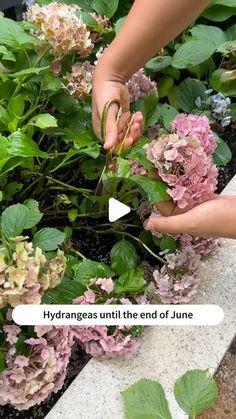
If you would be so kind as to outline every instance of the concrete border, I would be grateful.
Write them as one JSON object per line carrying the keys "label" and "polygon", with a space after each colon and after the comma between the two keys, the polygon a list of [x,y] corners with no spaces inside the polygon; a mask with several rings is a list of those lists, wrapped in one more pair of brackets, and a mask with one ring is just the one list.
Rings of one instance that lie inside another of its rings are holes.
{"label": "concrete border", "polygon": [[[192,303],[201,304],[218,304],[224,309],[225,315],[224,321],[219,326],[209,327],[150,327],[144,334],[139,352],[135,357],[129,360],[105,360],[93,359],[89,362],[45,418],[50,419],[123,419],[123,406],[120,391],[141,378],[148,378],[158,380],[166,390],[173,419],[185,419],[186,415],[179,409],[172,395],[172,391],[175,380],[188,370],[198,368],[205,369],[209,368],[210,372],[214,373],[231,342],[236,330],[235,311],[236,291],[236,240],[223,240],[219,252],[208,260],[201,274],[202,282],[198,293]],[[236,195],[236,175],[223,191],[223,195]]]}

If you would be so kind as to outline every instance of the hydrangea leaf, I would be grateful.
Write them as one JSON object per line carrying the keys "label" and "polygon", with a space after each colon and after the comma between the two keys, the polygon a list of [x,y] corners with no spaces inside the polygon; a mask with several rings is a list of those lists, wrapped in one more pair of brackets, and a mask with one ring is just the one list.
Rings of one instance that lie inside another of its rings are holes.
{"label": "hydrangea leaf", "polygon": [[67,279],[65,279],[57,286],[52,290],[47,293],[43,296],[42,303],[47,304],[72,304],[74,300],[78,297],[83,294],[86,289],[86,287],[82,285],[79,281]]}
{"label": "hydrangea leaf", "polygon": [[79,265],[75,279],[85,286],[89,284],[91,279],[94,278],[106,278],[113,277],[114,273],[111,268],[102,262],[97,262],[90,260],[86,259],[88,260],[85,260]]}
{"label": "hydrangea leaf", "polygon": [[161,117],[163,121],[163,124],[166,129],[171,130],[171,123],[175,118],[177,116],[178,112],[175,108],[165,103],[161,108]]}
{"label": "hydrangea leaf", "polygon": [[26,134],[19,130],[20,131],[16,131],[9,136],[9,140],[8,151],[9,154],[14,156],[29,157],[40,157],[44,158],[47,157],[47,153],[40,150],[36,142],[35,142],[29,137]]}
{"label": "hydrangea leaf", "polygon": [[41,129],[44,129],[56,127],[58,126],[56,118],[54,116],[47,113],[43,114],[41,114],[37,115],[30,120],[29,124],[37,127]]}
{"label": "hydrangea leaf", "polygon": [[179,47],[173,57],[172,66],[179,69],[183,69],[191,67],[201,63],[211,57],[211,55],[215,52],[216,48],[215,44],[209,38],[207,43],[205,38],[200,40],[195,40],[186,42]]}
{"label": "hydrangea leaf", "polygon": [[216,134],[215,133],[215,138],[217,143],[217,147],[213,155],[213,159],[216,165],[220,167],[225,166],[229,163],[232,158],[232,153],[229,147],[225,141],[220,137]]}
{"label": "hydrangea leaf", "polygon": [[203,12],[202,16],[212,21],[217,22],[221,22],[226,20],[232,16],[236,14],[236,8],[234,3],[234,7],[235,8],[224,5],[222,3],[220,4],[214,4]]}
{"label": "hydrangea leaf", "polygon": [[162,251],[167,250],[171,251],[172,252],[176,250],[177,246],[177,242],[173,237],[166,235],[164,235],[161,239],[159,244]]}
{"label": "hydrangea leaf", "polygon": [[199,415],[206,409],[210,407],[214,404],[217,399],[217,385],[214,379],[208,376],[207,370],[196,370],[198,369],[189,371],[177,380],[175,384],[174,391],[175,397],[179,405],[191,419],[195,419]]}
{"label": "hydrangea leaf", "polygon": [[188,112],[192,112],[196,107],[196,100],[199,96],[202,101],[207,100],[207,96],[205,92],[206,91],[206,87],[202,81],[190,78],[187,78],[187,79],[181,82],[178,88],[177,93],[177,102],[179,106],[183,111]]}
{"label": "hydrangea leaf", "polygon": [[19,23],[7,18],[1,17],[0,18],[0,25],[1,29],[0,36],[0,44],[5,45],[16,48],[20,48],[21,46],[28,47],[32,47],[32,45],[37,45],[43,42],[42,41],[24,31],[23,27]]}
{"label": "hydrangea leaf", "polygon": [[121,275],[126,272],[130,269],[135,268],[137,265],[138,260],[138,256],[135,248],[133,244],[128,241],[124,239],[118,242],[112,247],[110,255],[111,261],[111,268],[117,273],[115,274]]}
{"label": "hydrangea leaf", "polygon": [[164,182],[144,176],[134,175],[136,176],[132,176],[132,181],[138,185],[146,196],[149,203],[153,204],[158,202],[161,201],[169,200],[170,198],[167,192],[166,193],[167,187],[167,186]]}
{"label": "hydrangea leaf", "polygon": [[4,210],[2,214],[1,221],[1,227],[2,231],[6,238],[16,237],[17,236],[21,235],[23,231],[26,227],[28,220],[30,211],[29,210],[25,205],[20,204],[16,204],[9,207]]}
{"label": "hydrangea leaf", "polygon": [[121,295],[129,293],[133,294],[142,292],[145,288],[147,284],[144,278],[144,272],[142,268],[138,268],[134,269],[130,269],[125,271],[119,278],[119,279],[115,281],[114,290],[114,294],[117,295]]}
{"label": "hydrangea leaf", "polygon": [[137,160],[139,164],[140,164],[146,168],[146,169],[150,169],[154,168],[154,165],[147,159],[147,155],[145,149],[143,148],[145,144],[146,144],[150,141],[148,140],[150,139],[142,137],[137,144],[133,146],[126,156],[126,158]]}
{"label": "hydrangea leaf", "polygon": [[65,240],[65,234],[59,230],[54,228],[44,228],[40,230],[34,235],[33,242],[34,246],[36,246],[40,248],[45,251],[51,251],[57,249],[60,244]]}
{"label": "hydrangea leaf", "polygon": [[215,26],[212,26],[199,24],[194,26],[190,30],[191,33],[194,38],[199,40],[203,39],[207,42],[210,38],[214,44],[216,48],[217,48],[225,42],[227,41],[227,38],[224,32],[219,28]]}
{"label": "hydrangea leaf", "polygon": [[124,400],[125,416],[126,419],[172,419],[169,408],[168,403],[166,399],[164,391],[162,387],[159,382],[146,379],[141,379],[136,383],[131,386],[122,392],[123,402]]}
{"label": "hydrangea leaf", "polygon": [[91,6],[99,15],[109,17],[107,18],[111,18],[115,13],[118,7],[119,1],[120,0],[92,0]]}
{"label": "hydrangea leaf", "polygon": [[30,212],[29,215],[25,228],[31,228],[38,224],[38,223],[42,218],[43,214],[41,213],[39,209],[38,203],[37,201],[32,199],[27,199],[29,200],[24,201],[24,205],[28,208]]}

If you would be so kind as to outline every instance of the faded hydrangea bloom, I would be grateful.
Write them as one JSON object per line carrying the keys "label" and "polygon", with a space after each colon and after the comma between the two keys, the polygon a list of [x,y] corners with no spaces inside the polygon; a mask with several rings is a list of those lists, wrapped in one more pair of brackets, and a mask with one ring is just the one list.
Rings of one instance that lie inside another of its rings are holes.
{"label": "faded hydrangea bloom", "polygon": [[148,172],[145,168],[145,167],[140,164],[135,160],[132,160],[131,163],[131,171],[132,175],[142,175],[140,176],[147,175],[148,173]]}
{"label": "faded hydrangea bloom", "polygon": [[69,75],[68,73],[65,78],[68,83],[66,86],[67,91],[73,96],[78,99],[82,99],[87,95],[91,93],[92,87],[92,80],[93,76],[94,66],[89,63],[87,60],[86,62],[82,63],[75,63],[72,67],[72,71]]}
{"label": "faded hydrangea bloom", "polygon": [[182,235],[175,236],[176,240],[178,238],[180,242],[182,250],[183,249],[191,247],[194,251],[196,253],[202,256],[207,256],[219,249],[220,241],[219,239],[212,238],[208,238],[194,237],[190,235],[186,234],[182,234]]}
{"label": "faded hydrangea bloom", "polygon": [[166,264],[160,269],[154,271],[153,275],[156,295],[158,294],[162,302],[166,304],[188,303],[196,292],[199,284],[199,279],[198,272],[201,265],[201,255],[196,254],[192,248],[187,247],[181,251],[177,250],[176,252],[165,256]]}
{"label": "faded hydrangea bloom", "polygon": [[191,136],[197,138],[200,142],[204,150],[208,156],[212,154],[216,147],[216,142],[212,130],[211,130],[208,118],[205,116],[201,116],[193,114],[183,114],[181,113],[176,116],[172,123],[173,130],[178,136],[182,137]]}
{"label": "faded hydrangea bloom", "polygon": [[[73,330],[78,341],[82,348],[85,349],[88,354],[99,357],[106,357],[110,358],[115,357],[130,357],[135,353],[139,345],[138,339],[132,336],[129,327],[123,327],[115,326],[117,327],[97,326],[73,326]],[[126,304],[132,304],[131,300],[127,298],[120,298],[119,301],[110,295],[113,291],[114,285],[112,278],[92,278],[90,284],[86,292],[81,296],[74,300],[74,304],[94,304],[98,303],[109,304],[117,303]],[[143,304],[147,301],[145,295],[142,300],[140,296],[138,297]]]}
{"label": "faded hydrangea bloom", "polygon": [[4,255],[0,252],[0,309],[8,304],[13,307],[19,304],[40,304],[42,296],[46,290],[53,288],[60,283],[63,277],[66,265],[66,259],[63,252],[58,250],[57,256],[50,260],[46,260],[45,256],[40,248],[33,248],[33,244],[27,241],[25,237],[19,237],[14,239],[15,243],[15,250],[12,256],[13,263],[9,265],[5,262]]}
{"label": "faded hydrangea bloom", "polygon": [[61,55],[65,55],[76,51],[81,57],[86,57],[91,53],[93,46],[90,36],[90,32],[88,31],[86,26],[81,19],[75,14],[80,10],[79,6],[75,5],[60,4],[55,2],[49,4],[40,6],[37,4],[28,9],[26,16],[27,19],[36,25],[36,34],[41,40],[49,42],[54,52]]}
{"label": "faded hydrangea bloom", "polygon": [[48,397],[53,392],[55,393],[62,388],[67,372],[68,365],[74,340],[74,335],[71,327],[45,327],[42,331],[39,326],[35,328],[36,338],[25,339],[25,343],[29,348],[29,356],[17,354],[15,343],[21,331],[20,327],[13,325],[7,325],[3,327],[9,343],[5,357],[6,363],[6,368],[0,375],[0,405],[10,404],[19,410],[27,410],[32,406],[40,403]]}
{"label": "faded hydrangea bloom", "polygon": [[130,98],[131,102],[135,102],[142,98],[144,98],[149,95],[147,94],[153,93],[157,94],[157,86],[156,82],[152,81],[150,77],[146,76],[143,68],[140,69],[140,70],[136,72],[126,84],[130,94]]}
{"label": "faded hydrangea bloom", "polygon": [[217,182],[218,171],[216,167],[213,163],[211,157],[206,154],[200,141],[196,136],[180,136],[176,134],[170,134],[168,135],[163,135],[158,139],[153,141],[145,146],[148,158],[155,166],[161,179],[165,181],[169,187],[167,191],[177,205],[181,208],[190,207],[203,202],[212,196],[216,188]]}

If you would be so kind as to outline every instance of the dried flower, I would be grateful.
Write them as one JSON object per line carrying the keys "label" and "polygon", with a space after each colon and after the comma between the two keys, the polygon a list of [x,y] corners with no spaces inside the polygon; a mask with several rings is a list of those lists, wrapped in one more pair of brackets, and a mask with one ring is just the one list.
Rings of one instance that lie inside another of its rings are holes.
{"label": "dried flower", "polygon": [[17,237],[14,239],[15,243],[15,250],[12,256],[13,263],[11,265],[5,264],[4,255],[0,253],[0,307],[3,307],[9,304],[10,306],[14,307],[20,304],[40,304],[42,296],[46,290],[53,288],[60,283],[64,275],[66,264],[66,259],[63,252],[58,250],[56,257],[47,261],[45,256],[40,248],[33,248],[33,244],[27,241],[25,237]]}
{"label": "dried flower", "polygon": [[145,98],[148,94],[153,93],[157,94],[157,86],[156,82],[152,81],[149,77],[145,75],[144,70],[142,67],[140,70],[136,72],[126,84],[130,94],[130,98],[131,102],[135,102],[142,98]]}
{"label": "dried flower", "polygon": [[36,26],[36,34],[41,40],[49,42],[54,52],[58,54],[66,55],[72,52],[77,52],[82,57],[86,57],[91,53],[93,46],[90,36],[90,32],[88,31],[86,26],[81,19],[75,14],[80,10],[79,6],[75,5],[60,4],[55,2],[49,4],[40,6],[37,4],[28,9],[26,16],[29,21],[33,22]]}
{"label": "dried flower", "polygon": [[71,73],[66,75],[65,80],[67,80],[68,84],[66,86],[67,91],[73,96],[78,99],[82,99],[87,95],[91,93],[92,87],[92,80],[93,76],[94,66],[92,65],[87,61],[83,63],[75,63],[72,67],[72,71]]}

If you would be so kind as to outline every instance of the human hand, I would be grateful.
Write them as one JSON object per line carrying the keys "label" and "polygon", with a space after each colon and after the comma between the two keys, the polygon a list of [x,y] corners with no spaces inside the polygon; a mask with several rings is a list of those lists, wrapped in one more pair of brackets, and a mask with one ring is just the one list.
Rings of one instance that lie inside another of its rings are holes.
{"label": "human hand", "polygon": [[[123,112],[118,123],[116,121],[118,109],[118,105],[114,103],[109,108],[107,116],[106,129],[106,136],[104,145],[104,149],[109,150],[120,143],[123,139],[128,122],[131,114],[129,110],[129,93],[124,83],[116,81],[104,80],[100,76],[96,76],[96,70],[93,83],[93,101],[92,112],[93,128],[96,135],[101,141],[101,123],[103,110],[105,105],[109,100],[114,99],[118,101],[121,104]],[[130,128],[129,133],[123,144],[123,148],[129,148],[139,140],[143,129],[143,117],[141,112],[136,112],[133,118],[133,122]]]}
{"label": "human hand", "polygon": [[236,238],[236,196],[221,196],[216,195],[211,199],[195,207],[184,213],[176,215],[172,215],[168,217],[164,216],[152,215],[144,224],[144,228],[152,232],[156,232],[180,234],[181,233],[199,237],[215,237]]}

